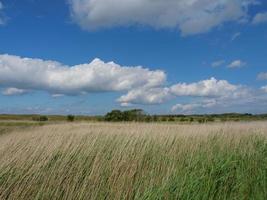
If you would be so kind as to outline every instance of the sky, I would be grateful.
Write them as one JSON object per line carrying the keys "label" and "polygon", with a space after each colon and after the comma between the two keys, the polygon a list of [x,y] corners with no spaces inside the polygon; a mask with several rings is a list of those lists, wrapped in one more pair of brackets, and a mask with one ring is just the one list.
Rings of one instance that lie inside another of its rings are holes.
{"label": "sky", "polygon": [[19,114],[66,114],[101,115],[113,109],[127,109],[140,108],[151,114],[189,114],[238,112],[243,113],[267,113],[267,0],[176,0],[60,0],[55,1],[37,0],[0,0],[0,113]]}

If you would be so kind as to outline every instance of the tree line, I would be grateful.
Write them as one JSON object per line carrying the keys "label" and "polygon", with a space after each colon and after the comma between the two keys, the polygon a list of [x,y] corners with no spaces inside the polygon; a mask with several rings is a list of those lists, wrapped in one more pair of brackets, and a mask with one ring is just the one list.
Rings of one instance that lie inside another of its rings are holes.
{"label": "tree line", "polygon": [[66,116],[62,115],[10,115],[4,114],[0,115],[0,120],[31,120],[40,122],[53,121],[66,121],[70,122],[77,121],[86,121],[90,122],[94,121],[96,122],[100,121],[113,122],[168,122],[193,123],[202,123],[215,122],[238,121],[248,121],[263,120],[267,120],[267,114],[261,114],[255,115],[248,113],[241,114],[239,113],[212,114],[196,115],[181,115],[183,114],[175,115],[152,115],[148,114],[141,109],[133,109],[131,110],[123,110],[125,111],[117,110],[113,110],[105,115],[99,116],[91,116],[69,115]]}

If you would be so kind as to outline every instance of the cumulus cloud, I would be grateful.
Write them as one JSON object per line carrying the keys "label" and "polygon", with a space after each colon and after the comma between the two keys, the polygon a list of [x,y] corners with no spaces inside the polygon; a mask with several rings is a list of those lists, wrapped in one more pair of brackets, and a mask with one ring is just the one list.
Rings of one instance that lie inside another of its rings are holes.
{"label": "cumulus cloud", "polygon": [[263,87],[254,91],[246,86],[233,84],[225,80],[219,80],[213,78],[191,83],[179,83],[172,85],[166,85],[166,74],[161,70],[151,70],[140,66],[134,67],[121,66],[113,62],[104,62],[99,59],[96,59],[89,63],[71,66],[64,65],[58,62],[53,61],[29,58],[25,58],[5,54],[0,56],[0,87],[3,95],[21,95],[29,92],[40,91],[45,91],[51,94],[54,98],[66,95],[79,95],[96,92],[117,92],[122,95],[116,101],[123,106],[129,106],[137,104],[147,105],[156,104],[161,104],[180,97],[189,97],[194,100],[184,104],[178,104],[173,107],[173,111],[180,111],[187,112],[202,109],[208,109],[216,107],[223,107],[228,105],[239,104],[249,105],[254,102],[258,106],[266,103],[267,95],[267,88]]}
{"label": "cumulus cloud", "polygon": [[239,98],[247,96],[249,92],[245,86],[238,85],[234,85],[225,80],[217,80],[213,78],[205,80],[194,83],[179,83],[175,85],[168,87],[154,87],[150,88],[144,87],[138,88],[131,90],[125,95],[121,96],[117,101],[123,104],[160,104],[165,102],[176,97],[180,97],[184,96],[189,97],[198,97],[219,98],[224,99],[235,98]]}
{"label": "cumulus cloud", "polygon": [[170,88],[171,93],[177,96],[190,96],[209,97],[215,97],[226,96],[230,94],[236,93],[236,94],[240,92],[242,90],[242,86],[234,85],[225,80],[217,80],[214,78],[210,78],[212,79],[204,80],[199,82],[187,84],[185,83],[181,83],[174,85]]}
{"label": "cumulus cloud", "polygon": [[117,101],[121,103],[122,105],[135,104],[160,104],[165,102],[171,98],[172,96],[170,92],[169,88],[149,88],[144,87],[140,88],[134,89],[130,91],[125,95],[121,96]]}
{"label": "cumulus cloud", "polygon": [[193,111],[199,108],[209,108],[213,107],[217,105],[217,103],[216,99],[209,99],[205,100],[201,102],[197,103],[183,104],[177,104],[173,106],[171,110],[172,110],[172,112],[180,111],[184,113],[192,112]]}
{"label": "cumulus cloud", "polygon": [[267,21],[267,12],[262,12],[264,13],[260,13],[256,14],[252,21],[252,24],[257,25],[257,24],[266,23]]}
{"label": "cumulus cloud", "polygon": [[241,68],[245,66],[246,66],[246,62],[245,62],[241,60],[236,60],[232,62],[226,67],[231,68]]}
{"label": "cumulus cloud", "polygon": [[15,88],[7,88],[3,90],[2,94],[8,96],[20,95],[28,93],[28,90],[21,89]]}
{"label": "cumulus cloud", "polygon": [[69,0],[71,9],[72,17],[81,27],[88,30],[92,30],[102,28],[107,28],[117,26],[142,25],[147,25],[157,29],[162,28],[166,28],[179,29],[183,35],[190,35],[208,32],[213,28],[223,24],[226,22],[239,21],[244,21],[248,16],[248,7],[256,3],[256,0],[221,0],[217,1],[211,0],[158,0],[154,1],[148,0]]}
{"label": "cumulus cloud", "polygon": [[267,72],[265,73],[263,72],[259,74],[257,78],[259,79],[257,80],[267,80]]}
{"label": "cumulus cloud", "polygon": [[39,59],[23,58],[18,56],[6,55],[0,55],[0,87],[11,87],[23,89],[38,90],[43,90],[55,95],[60,94],[74,95],[94,92],[117,91],[126,91],[140,87],[146,87],[148,88],[160,86],[166,81],[166,75],[163,71],[159,70],[152,71],[141,66],[133,67],[127,67],[121,66],[112,62],[106,63],[97,58],[90,63],[71,66],[67,66],[54,61],[47,61]]}
{"label": "cumulus cloud", "polygon": [[194,101],[189,103],[182,104],[180,103],[173,106],[171,110],[174,112],[178,111],[185,114],[190,113],[196,112],[200,110],[206,112],[211,109],[217,107],[222,108],[229,107],[236,104],[238,105],[241,104],[247,105],[258,100],[258,99],[262,94],[262,92],[255,91],[247,86],[240,85],[236,85],[232,84],[225,80],[217,80],[214,78],[209,79],[201,81],[195,83],[185,84],[187,83],[182,83],[172,86],[170,90],[174,95],[179,96],[187,96],[194,97]]}
{"label": "cumulus cloud", "polygon": [[232,94],[225,95],[216,97],[197,97],[192,101],[188,103],[181,104],[177,104],[172,107],[172,112],[177,112],[185,114],[194,113],[206,113],[211,111],[218,110],[222,112],[227,112],[227,110],[232,113],[232,111],[236,112],[238,107],[240,107],[243,113],[245,109],[247,113],[251,109],[255,109],[254,111],[259,108],[263,109],[266,105],[266,101],[267,97],[266,93],[264,91],[264,87],[259,90],[254,90],[250,88],[243,86],[237,91]]}

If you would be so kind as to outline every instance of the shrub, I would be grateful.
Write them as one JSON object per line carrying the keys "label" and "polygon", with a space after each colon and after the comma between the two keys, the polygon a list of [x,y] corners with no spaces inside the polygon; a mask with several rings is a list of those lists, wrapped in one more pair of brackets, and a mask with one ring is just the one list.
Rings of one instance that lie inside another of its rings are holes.
{"label": "shrub", "polygon": [[205,119],[203,118],[199,118],[198,121],[200,123],[205,123]]}
{"label": "shrub", "polygon": [[169,117],[168,120],[170,122],[174,122],[176,120],[172,117]]}
{"label": "shrub", "polygon": [[182,117],[180,120],[180,122],[184,122],[188,121],[186,117]]}
{"label": "shrub", "polygon": [[46,116],[33,116],[32,119],[34,121],[48,121],[48,117]]}
{"label": "shrub", "polygon": [[73,115],[68,115],[67,117],[67,121],[72,122],[75,120],[75,116]]}

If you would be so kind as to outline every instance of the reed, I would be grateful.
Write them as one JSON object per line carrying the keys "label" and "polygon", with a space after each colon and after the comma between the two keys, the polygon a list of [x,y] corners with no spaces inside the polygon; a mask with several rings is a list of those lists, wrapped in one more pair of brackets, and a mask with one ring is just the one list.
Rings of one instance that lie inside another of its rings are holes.
{"label": "reed", "polygon": [[261,122],[250,122],[248,123],[218,123],[198,125],[153,124],[131,123],[73,123],[36,127],[20,130],[15,130],[7,134],[0,134],[0,199],[45,199],[49,200],[76,199],[177,199],[267,199],[267,123]]}

